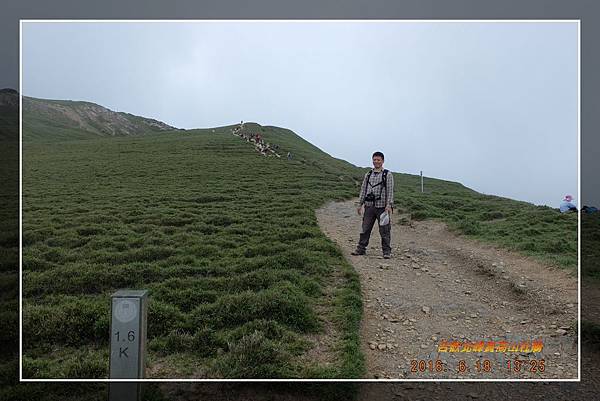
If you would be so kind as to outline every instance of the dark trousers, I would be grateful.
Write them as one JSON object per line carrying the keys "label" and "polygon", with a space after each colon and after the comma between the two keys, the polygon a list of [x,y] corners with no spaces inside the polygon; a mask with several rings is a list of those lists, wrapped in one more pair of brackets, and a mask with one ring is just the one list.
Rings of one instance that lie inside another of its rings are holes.
{"label": "dark trousers", "polygon": [[[377,208],[373,206],[365,206],[363,215],[362,226],[359,242],[357,248],[358,252],[365,252],[369,242],[372,229],[375,221],[379,222],[380,216],[385,210],[385,208]],[[382,249],[384,254],[391,254],[391,248],[390,244],[391,240],[391,222],[384,226],[378,226],[382,244]]]}

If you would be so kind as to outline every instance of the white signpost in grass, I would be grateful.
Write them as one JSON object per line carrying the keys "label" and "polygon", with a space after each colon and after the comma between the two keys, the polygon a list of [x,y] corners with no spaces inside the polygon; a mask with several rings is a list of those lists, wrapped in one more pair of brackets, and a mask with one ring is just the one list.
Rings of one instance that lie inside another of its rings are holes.
{"label": "white signpost in grass", "polygon": [[[147,323],[147,290],[120,290],[111,295],[110,366],[109,378],[114,379],[139,379],[145,377],[145,354]],[[141,400],[141,383],[114,382],[109,385],[109,401],[132,401]]]}

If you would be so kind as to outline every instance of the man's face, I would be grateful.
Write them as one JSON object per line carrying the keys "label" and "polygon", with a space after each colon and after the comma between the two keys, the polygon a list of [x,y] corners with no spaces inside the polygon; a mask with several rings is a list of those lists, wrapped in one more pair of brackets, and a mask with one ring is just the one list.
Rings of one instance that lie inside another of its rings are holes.
{"label": "man's face", "polygon": [[374,168],[376,169],[380,169],[382,167],[383,163],[383,159],[379,156],[374,156],[372,159]]}

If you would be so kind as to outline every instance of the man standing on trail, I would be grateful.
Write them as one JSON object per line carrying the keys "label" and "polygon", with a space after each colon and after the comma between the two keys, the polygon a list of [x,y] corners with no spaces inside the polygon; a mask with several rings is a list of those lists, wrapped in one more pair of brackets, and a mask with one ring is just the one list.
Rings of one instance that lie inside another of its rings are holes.
{"label": "man standing on trail", "polygon": [[379,232],[381,237],[382,245],[383,257],[388,260],[391,256],[391,226],[390,215],[393,211],[393,197],[394,183],[392,173],[383,168],[384,158],[383,152],[375,152],[372,156],[372,160],[374,168],[366,173],[362,183],[357,212],[360,215],[364,208],[360,238],[356,250],[352,252],[352,255],[365,255],[367,246],[369,242],[371,231],[376,220],[379,222]]}

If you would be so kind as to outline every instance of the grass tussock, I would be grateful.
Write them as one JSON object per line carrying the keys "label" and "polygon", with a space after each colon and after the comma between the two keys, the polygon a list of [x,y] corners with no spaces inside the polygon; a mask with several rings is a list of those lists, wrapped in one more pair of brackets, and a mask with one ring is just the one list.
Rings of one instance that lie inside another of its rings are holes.
{"label": "grass tussock", "polygon": [[[279,144],[284,155],[289,148],[294,154],[294,160],[261,157],[250,145],[223,128],[214,133],[201,130],[173,133],[141,138],[110,138],[58,141],[27,140],[24,147],[23,202],[24,331],[25,377],[106,377],[107,356],[99,351],[86,355],[85,349],[107,350],[109,335],[109,297],[118,288],[149,288],[148,347],[151,355],[186,354],[215,377],[300,377],[306,369],[300,357],[308,346],[305,336],[322,330],[320,319],[335,320],[335,316],[316,316],[315,305],[323,297],[322,286],[331,273],[331,266],[342,262],[341,252],[320,231],[313,211],[326,200],[354,197],[360,170],[343,161],[335,160],[288,131],[272,128],[261,131],[266,139]],[[362,355],[346,355],[346,348],[340,346],[336,377],[349,372],[359,377]],[[344,342],[355,341],[354,348],[359,349],[357,333],[348,333]],[[347,326],[341,317],[338,323],[343,330],[357,330],[357,326]],[[186,370],[171,358],[170,370]],[[345,290],[359,297],[359,288],[352,287]],[[70,357],[58,356],[56,350],[70,351]],[[340,293],[340,309],[344,306],[344,294]]]}

